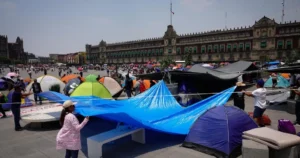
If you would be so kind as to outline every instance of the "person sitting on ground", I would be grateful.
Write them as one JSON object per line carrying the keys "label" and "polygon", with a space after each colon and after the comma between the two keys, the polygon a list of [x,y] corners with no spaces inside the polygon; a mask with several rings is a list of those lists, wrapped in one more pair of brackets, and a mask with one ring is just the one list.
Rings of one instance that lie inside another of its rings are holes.
{"label": "person sitting on ground", "polygon": [[266,89],[262,86],[264,86],[264,80],[262,79],[258,79],[256,85],[257,89],[251,92],[247,92],[243,90],[241,91],[246,95],[255,98],[254,107],[253,117],[257,124],[262,127],[264,126],[264,123],[262,118],[263,114],[265,111],[267,106],[266,95]]}
{"label": "person sitting on ground", "polygon": [[277,85],[277,75],[274,73],[271,74],[272,82],[272,88],[275,88]]}
{"label": "person sitting on ground", "polygon": [[63,149],[67,150],[66,151],[65,158],[76,158],[78,157],[78,153],[81,148],[80,130],[86,125],[89,119],[89,117],[85,117],[84,121],[83,121],[80,125],[78,120],[76,117],[73,113],[75,109],[75,104],[70,100],[68,100],[63,103],[63,109],[61,113],[60,119],[60,123],[62,127],[58,133],[56,139],[56,147],[58,150]]}
{"label": "person sitting on ground", "polygon": [[241,82],[237,82],[236,85],[237,86],[235,90],[235,93],[231,94],[233,95],[234,106],[235,106],[243,110],[244,110],[245,106],[245,102],[244,95],[245,95],[242,91],[246,85],[245,84]]}

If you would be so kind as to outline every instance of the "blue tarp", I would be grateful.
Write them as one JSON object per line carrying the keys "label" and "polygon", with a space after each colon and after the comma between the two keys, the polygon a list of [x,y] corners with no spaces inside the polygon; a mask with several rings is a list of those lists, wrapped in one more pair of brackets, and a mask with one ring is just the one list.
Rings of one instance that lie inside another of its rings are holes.
{"label": "blue tarp", "polygon": [[210,149],[215,152],[216,150],[226,155],[230,155],[233,150],[238,147],[242,144],[242,136],[244,131],[250,130],[258,127],[256,123],[242,110],[233,106],[222,106],[213,108],[208,111],[198,118],[193,125],[182,146],[197,148],[200,146]]}
{"label": "blue tarp", "polygon": [[[290,86],[290,85],[289,81],[280,75],[278,75],[277,78],[277,83],[276,87],[281,88],[286,88]],[[272,77],[271,77],[265,82],[264,87],[271,88],[273,84]]]}
{"label": "blue tarp", "polygon": [[43,97],[53,101],[59,100],[58,102],[62,103],[65,100],[71,99],[77,102],[76,108],[76,112],[84,116],[96,116],[112,120],[119,122],[123,122],[130,125],[161,131],[168,133],[179,134],[187,134],[194,121],[204,112],[212,107],[224,105],[228,100],[235,88],[235,87],[230,88],[222,92],[192,105],[186,108],[182,107],[176,100],[170,92],[164,82],[161,81],[143,93],[129,99],[117,101],[98,98],[92,96],[88,97],[67,97],[62,94],[51,92],[44,92],[40,94]]}
{"label": "blue tarp", "polygon": [[271,62],[266,62],[266,65],[277,65],[281,63],[278,61],[273,61]]}

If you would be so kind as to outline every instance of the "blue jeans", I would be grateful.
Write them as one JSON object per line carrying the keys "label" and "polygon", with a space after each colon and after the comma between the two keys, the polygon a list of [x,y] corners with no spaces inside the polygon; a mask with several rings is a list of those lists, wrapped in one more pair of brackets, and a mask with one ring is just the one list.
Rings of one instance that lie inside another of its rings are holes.
{"label": "blue jeans", "polygon": [[37,95],[40,93],[34,93],[34,98],[36,105],[39,98],[39,102],[41,106],[42,103],[42,98],[39,96]]}
{"label": "blue jeans", "polygon": [[21,128],[20,123],[20,118],[21,120],[20,113],[20,106],[12,105],[11,108],[11,110],[14,116],[15,130]]}
{"label": "blue jeans", "polygon": [[70,150],[66,149],[66,153],[65,158],[78,158],[78,151],[80,150]]}

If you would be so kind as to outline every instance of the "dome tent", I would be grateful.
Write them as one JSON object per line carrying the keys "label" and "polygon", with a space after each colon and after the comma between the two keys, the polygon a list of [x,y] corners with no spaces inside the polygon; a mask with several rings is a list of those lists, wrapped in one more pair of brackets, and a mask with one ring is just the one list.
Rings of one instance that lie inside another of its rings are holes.
{"label": "dome tent", "polygon": [[239,151],[242,143],[242,138],[243,132],[258,127],[256,123],[243,111],[233,106],[221,106],[210,109],[206,112],[197,119],[192,126],[189,133],[184,141],[183,146],[191,148],[219,157],[224,157],[234,155],[235,151]]}
{"label": "dome tent", "polygon": [[80,96],[95,96],[101,98],[108,99],[112,99],[112,97],[109,91],[101,84],[97,82],[84,82],[78,86],[71,94],[71,97]]}
{"label": "dome tent", "polygon": [[97,75],[91,74],[89,75],[85,78],[86,83],[87,82],[97,82],[97,78],[99,77],[95,76]]}
{"label": "dome tent", "polygon": [[[58,84],[60,87],[60,93],[63,93],[63,88],[64,90],[65,85],[61,80],[53,76],[47,75],[43,76],[37,78],[37,82],[40,83],[42,91],[44,92],[46,91],[50,91],[51,86],[56,85]],[[32,86],[33,82],[32,82],[26,87],[26,91],[29,92]],[[28,96],[30,100],[34,100],[34,95],[29,95],[31,96]]]}
{"label": "dome tent", "polygon": [[122,88],[118,82],[114,79],[110,77],[103,77],[98,81],[101,83],[108,89],[112,96],[113,96],[122,90]]}
{"label": "dome tent", "polygon": [[[289,87],[290,85],[289,81],[280,75],[278,75],[277,78],[277,83],[276,87],[285,88]],[[264,87],[268,88],[272,87],[273,84],[272,77],[271,77],[265,82]]]}

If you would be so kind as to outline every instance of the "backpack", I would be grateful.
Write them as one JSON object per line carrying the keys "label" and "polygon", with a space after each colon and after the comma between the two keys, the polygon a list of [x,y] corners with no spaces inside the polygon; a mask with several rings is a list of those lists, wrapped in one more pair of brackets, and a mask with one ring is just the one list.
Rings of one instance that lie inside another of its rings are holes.
{"label": "backpack", "polygon": [[294,135],[296,134],[296,130],[294,126],[290,120],[289,120],[282,119],[278,120],[278,130],[285,133],[294,134]]}

